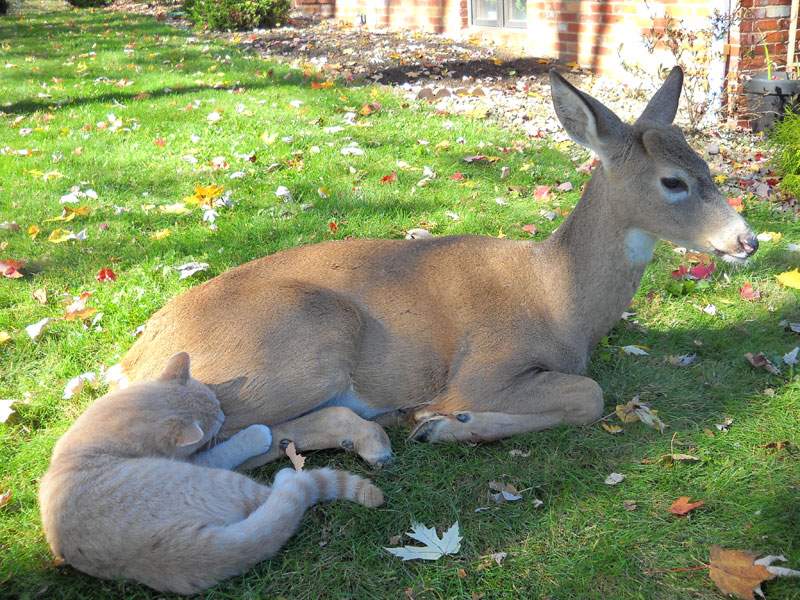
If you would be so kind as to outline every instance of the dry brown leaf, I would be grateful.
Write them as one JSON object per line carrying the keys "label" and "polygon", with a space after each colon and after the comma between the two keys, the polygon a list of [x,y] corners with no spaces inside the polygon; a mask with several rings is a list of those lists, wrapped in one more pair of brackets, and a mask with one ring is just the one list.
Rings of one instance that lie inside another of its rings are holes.
{"label": "dry brown leaf", "polygon": [[35,290],[32,294],[34,299],[39,303],[43,305],[47,304],[47,293],[44,288],[40,288]]}
{"label": "dry brown leaf", "polygon": [[780,375],[781,371],[765,356],[763,352],[760,352],[754,355],[748,352],[744,356],[749,363],[755,368],[760,368],[774,375]]}
{"label": "dry brown leaf", "polygon": [[700,460],[699,457],[687,454],[676,453],[661,455],[660,462],[667,464],[672,464],[675,462],[696,462]]}
{"label": "dry brown leaf", "polygon": [[710,577],[721,591],[725,594],[731,594],[743,600],[755,600],[754,591],[758,590],[759,595],[763,596],[760,587],[760,583],[775,578],[774,574],[769,572],[765,566],[753,564],[757,555],[746,551],[724,549],[718,546],[712,546],[710,557]]}
{"label": "dry brown leaf", "polygon": [[690,502],[690,497],[682,496],[675,500],[669,508],[669,512],[677,516],[685,516],[692,511],[704,505],[704,501],[700,500],[695,502]]}
{"label": "dry brown leaf", "polygon": [[296,471],[300,471],[303,469],[305,462],[305,457],[299,454],[296,449],[294,442],[289,442],[285,450],[286,455],[289,459],[293,465]]}

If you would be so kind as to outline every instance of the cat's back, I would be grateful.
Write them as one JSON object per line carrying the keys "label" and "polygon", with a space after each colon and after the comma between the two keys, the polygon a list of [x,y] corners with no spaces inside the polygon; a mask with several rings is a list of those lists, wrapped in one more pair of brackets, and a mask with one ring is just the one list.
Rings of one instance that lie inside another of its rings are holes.
{"label": "cat's back", "polygon": [[99,454],[56,456],[40,484],[40,502],[43,524],[48,541],[55,555],[83,571],[103,577],[127,577],[141,568],[140,561],[165,565],[172,561],[186,559],[181,553],[194,542],[200,531],[208,527],[222,526],[242,520],[258,506],[266,488],[237,473],[203,467],[180,461],[163,458],[122,458]]}

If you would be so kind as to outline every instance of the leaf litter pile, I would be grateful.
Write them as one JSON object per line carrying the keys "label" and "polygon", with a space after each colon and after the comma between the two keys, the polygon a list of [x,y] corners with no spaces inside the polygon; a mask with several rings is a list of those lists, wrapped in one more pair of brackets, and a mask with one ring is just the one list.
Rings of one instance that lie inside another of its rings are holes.
{"label": "leaf litter pile", "polygon": [[[74,343],[94,362],[70,359],[55,376],[54,404],[73,418],[80,404],[102,392],[107,368],[142,331],[146,317],[181,289],[254,256],[238,249],[249,220],[260,219],[263,230],[245,241],[286,237],[256,255],[299,243],[375,235],[416,240],[451,233],[481,233],[515,239],[544,239],[568,214],[596,161],[567,142],[551,111],[545,74],[549,62],[508,64],[492,49],[471,43],[455,45],[429,34],[374,34],[327,23],[271,32],[222,36],[237,44],[284,56],[284,68],[252,61],[257,83],[229,74],[236,60],[202,37],[180,35],[177,53],[170,32],[148,36],[146,49],[121,29],[97,28],[93,40],[117,43],[126,60],[103,69],[90,43],[59,59],[59,73],[46,77],[34,52],[26,60],[9,58],[4,68],[36,83],[29,99],[39,108],[31,114],[9,102],[3,109],[0,166],[12,174],[13,183],[0,189],[9,199],[0,224],[0,283],[18,298],[14,313],[0,317],[0,352],[39,360]],[[744,332],[737,366],[774,395],[793,382],[799,347],[800,314],[783,306],[800,288],[800,237],[789,224],[795,204],[781,192],[767,152],[749,136],[708,130],[696,140],[732,207],[760,224],[759,241],[780,267],[778,274],[751,267],[744,279],[711,256],[668,245],[650,270],[646,288],[599,349],[599,364],[654,367],[713,389],[719,362],[699,334],[666,351],[647,332],[659,312],[678,305],[698,331],[746,319],[750,311],[767,310],[782,319],[769,346],[752,346]],[[703,441],[722,442],[744,422],[723,412],[700,426],[700,435],[687,442],[684,415],[654,385],[644,384],[623,396],[606,393],[614,412],[600,422],[599,435],[624,447],[637,439],[660,439],[669,432],[674,442],[636,464],[613,462],[593,479],[596,494],[612,494],[622,515],[656,514],[686,528],[723,512],[718,500],[705,496],[697,485],[651,502],[628,493],[648,470],[685,474],[713,468]],[[528,513],[543,519],[560,509],[550,501],[551,489],[518,484],[531,478],[481,472],[480,487],[461,520],[468,543],[477,545],[481,523]],[[772,578],[796,576],[796,572],[774,564],[782,558],[712,548],[707,569],[719,589],[746,599]],[[393,538],[387,551],[404,560],[434,560],[462,555],[460,523],[416,513],[434,529],[413,521],[408,546]],[[2,388],[0,422],[29,440],[41,415],[53,409],[42,404],[43,386]],[[347,203],[366,203],[382,193],[392,204],[420,198],[442,204],[437,212],[414,210],[413,218],[360,226]],[[146,157],[123,182],[103,177],[92,162],[114,144],[146,151]],[[387,150],[380,136],[405,109],[431,122],[432,130],[403,140],[404,153]],[[24,481],[1,476],[0,519],[16,513],[30,495]],[[627,115],[639,110],[636,102],[603,90],[604,83],[573,67],[570,76]],[[754,451],[789,461],[798,442],[785,434],[759,442]],[[87,117],[69,104],[81,93],[106,94],[114,98]],[[529,449],[500,450],[521,470],[537,467],[541,452]],[[570,156],[558,169],[542,166],[538,137]],[[159,61],[172,79],[140,88],[148,68],[145,61]],[[357,89],[359,79],[393,84],[404,103],[385,98],[377,88]],[[500,567],[509,554],[486,546],[479,571]],[[489,120],[515,129],[491,140],[480,127]],[[286,95],[258,92],[259,85],[278,86],[290,80],[299,89]],[[301,470],[306,460],[291,444],[284,450],[295,469]],[[151,167],[166,181],[179,181],[163,187],[146,176]],[[202,91],[185,95],[172,92],[190,81]],[[448,70],[444,63],[473,63],[470,71]],[[281,114],[277,122],[259,119],[265,109]],[[181,58],[195,54],[204,62],[199,67]],[[36,189],[37,202],[26,202],[28,187]],[[65,41],[48,37],[54,51]],[[167,108],[155,104],[163,93]],[[39,473],[26,471],[28,483]],[[168,121],[186,124],[174,130]]]}

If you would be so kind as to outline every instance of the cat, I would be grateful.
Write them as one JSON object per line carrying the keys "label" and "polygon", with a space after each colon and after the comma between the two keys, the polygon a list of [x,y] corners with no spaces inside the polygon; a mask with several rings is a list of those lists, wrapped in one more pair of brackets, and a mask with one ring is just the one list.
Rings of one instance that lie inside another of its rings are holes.
{"label": "cat", "polygon": [[171,357],[159,378],[106,394],[91,405],[56,443],[49,468],[40,485],[40,507],[46,538],[55,556],[81,571],[97,577],[132,579],[163,592],[195,594],[274,555],[295,532],[306,509],[320,501],[344,498],[373,508],[383,503],[383,492],[367,480],[347,472],[323,469],[305,471],[281,470],[270,488],[231,470],[251,457],[265,452],[272,444],[270,428],[254,424],[208,450],[198,451],[218,433],[224,419],[218,400],[208,387],[191,377],[189,354],[179,353]]}

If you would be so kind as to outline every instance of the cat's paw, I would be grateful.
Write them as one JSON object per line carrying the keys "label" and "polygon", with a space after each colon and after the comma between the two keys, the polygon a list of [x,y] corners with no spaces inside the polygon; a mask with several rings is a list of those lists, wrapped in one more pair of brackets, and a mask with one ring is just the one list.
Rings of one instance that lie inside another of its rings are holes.
{"label": "cat's paw", "polygon": [[246,444],[248,449],[252,451],[252,456],[256,456],[268,452],[272,444],[272,434],[271,430],[268,426],[261,424],[254,424],[244,429],[238,434]]}

